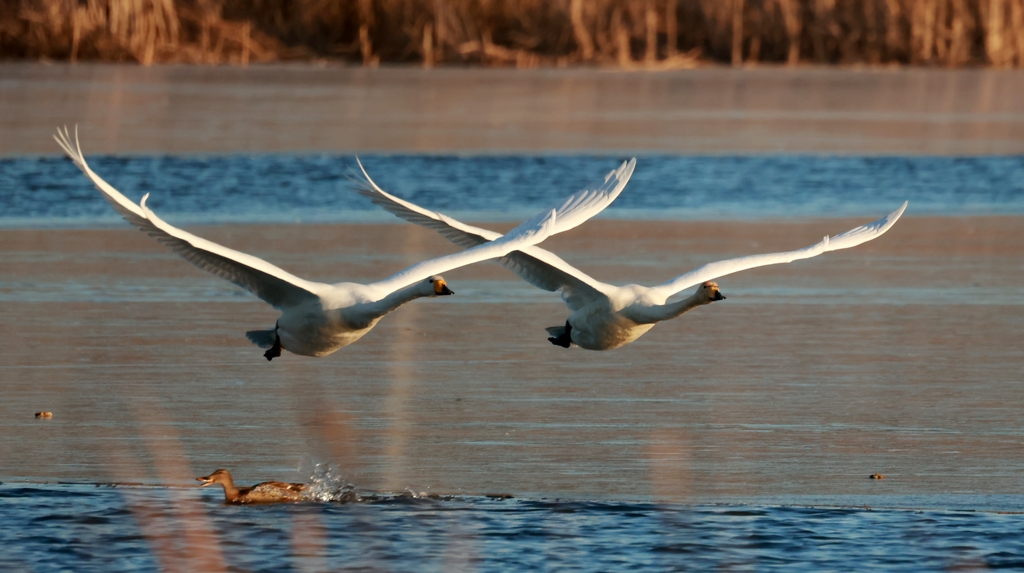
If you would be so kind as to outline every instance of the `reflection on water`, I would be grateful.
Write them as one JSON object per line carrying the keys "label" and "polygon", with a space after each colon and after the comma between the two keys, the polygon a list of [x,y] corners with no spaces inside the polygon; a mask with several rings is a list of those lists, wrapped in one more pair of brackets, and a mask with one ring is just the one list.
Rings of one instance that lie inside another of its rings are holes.
{"label": "reflection on water", "polygon": [[[411,423],[412,415],[409,409],[415,407],[415,397],[422,391],[418,386],[419,378],[413,355],[417,337],[442,334],[428,324],[426,332],[413,330],[423,325],[420,315],[421,305],[407,304],[401,313],[395,313],[388,318],[394,321],[392,325],[395,336],[389,337],[390,353],[388,359],[388,372],[389,386],[381,408],[381,417],[388,425],[386,432],[386,447],[383,453],[388,464],[384,471],[382,487],[392,490],[401,488],[415,477],[408,461],[414,455],[410,449],[410,433],[415,431]],[[399,251],[410,258],[415,256],[418,234],[408,232],[410,227],[404,226],[394,231],[398,237]]]}
{"label": "reflection on water", "polygon": [[[27,484],[0,486],[0,521],[21,526],[0,528],[0,568],[12,571],[94,571],[179,570],[202,571],[358,570],[421,571],[513,571],[704,570],[809,571],[877,568],[889,571],[954,570],[1024,567],[1023,515],[1017,513],[873,507],[817,507],[753,504],[703,505],[690,506],[652,503],[501,499],[467,496],[438,500],[392,495],[360,503],[309,503],[257,506],[221,505],[218,492],[179,489]],[[1019,496],[998,502],[1022,510],[1024,499]],[[863,498],[860,503],[900,501]]]}

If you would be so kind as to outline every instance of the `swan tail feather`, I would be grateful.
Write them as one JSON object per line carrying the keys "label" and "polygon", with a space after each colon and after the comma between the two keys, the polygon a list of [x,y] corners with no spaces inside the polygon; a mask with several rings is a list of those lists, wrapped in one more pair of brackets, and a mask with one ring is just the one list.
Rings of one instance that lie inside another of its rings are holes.
{"label": "swan tail feather", "polygon": [[567,328],[563,325],[559,326],[547,327],[546,330],[550,336],[558,338],[564,335]]}
{"label": "swan tail feather", "polygon": [[246,336],[250,341],[259,347],[265,349],[273,347],[277,340],[277,336],[276,329],[271,329],[269,330],[259,330],[247,331]]}

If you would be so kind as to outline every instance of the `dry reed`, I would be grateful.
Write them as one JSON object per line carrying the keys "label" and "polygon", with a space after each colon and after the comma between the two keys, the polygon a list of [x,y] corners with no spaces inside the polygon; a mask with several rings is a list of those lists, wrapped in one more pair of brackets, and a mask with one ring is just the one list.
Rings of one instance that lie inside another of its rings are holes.
{"label": "dry reed", "polygon": [[380,63],[465,64],[526,67],[588,64],[632,68],[674,68],[714,62],[748,65],[760,63],[892,64],[1019,67],[1024,59],[1024,0],[347,0],[255,0],[0,0],[0,58],[15,59],[92,60],[246,65],[251,61],[333,59],[376,65]]}

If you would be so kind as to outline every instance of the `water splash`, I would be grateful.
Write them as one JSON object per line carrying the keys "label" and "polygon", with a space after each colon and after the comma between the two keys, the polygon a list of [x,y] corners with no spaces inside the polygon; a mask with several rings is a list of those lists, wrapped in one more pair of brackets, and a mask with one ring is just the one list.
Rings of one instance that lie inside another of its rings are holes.
{"label": "water splash", "polygon": [[326,462],[315,462],[306,455],[300,464],[299,471],[302,475],[308,476],[306,480],[309,486],[307,496],[310,501],[346,503],[362,501],[361,497],[356,491],[356,485],[350,482],[343,474],[337,465]]}

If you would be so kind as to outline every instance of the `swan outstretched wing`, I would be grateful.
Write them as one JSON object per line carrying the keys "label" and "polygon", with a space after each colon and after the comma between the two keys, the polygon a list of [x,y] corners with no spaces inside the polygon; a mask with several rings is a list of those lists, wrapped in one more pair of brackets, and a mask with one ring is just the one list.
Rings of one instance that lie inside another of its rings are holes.
{"label": "swan outstretched wing", "polygon": [[[553,253],[536,246],[532,246],[509,253],[498,262],[535,287],[554,292],[561,289],[563,298],[571,309],[575,310],[596,298],[604,296],[614,287],[596,280],[577,269]],[[467,248],[498,239],[502,234],[463,223],[445,215],[421,207],[385,192],[374,182],[360,162],[363,178],[355,180],[356,190],[377,205],[405,220],[435,230],[457,245]],[[617,198],[628,182],[635,167],[635,158],[609,173],[602,179],[571,195],[554,207],[558,218],[555,233],[573,228],[601,211]]]}
{"label": "swan outstretched wing", "polygon": [[462,223],[442,214],[418,206],[388,193],[379,187],[371,178],[357,157],[357,162],[362,173],[362,178],[352,178],[353,186],[358,193],[389,212],[407,221],[439,232],[452,242],[463,248],[470,248],[501,237],[499,233]]}
{"label": "swan outstretched wing", "polygon": [[532,247],[507,254],[499,263],[533,286],[551,292],[561,291],[561,296],[570,310],[575,311],[600,298],[607,298],[615,287],[596,280],[568,263],[553,253],[539,247]]}
{"label": "swan outstretched wing", "polygon": [[831,238],[826,236],[823,241],[803,249],[788,252],[751,255],[707,264],[655,288],[666,298],[676,293],[709,280],[752,268],[789,262],[814,257],[826,252],[849,248],[856,246],[879,237],[891,228],[904,212],[908,203],[904,202],[901,207],[877,221],[861,226]]}
{"label": "swan outstretched wing", "polygon": [[489,259],[501,257],[510,252],[530,246],[543,241],[552,234],[557,225],[557,217],[555,209],[539,214],[499,238],[457,253],[421,262],[412,266],[382,281],[366,285],[383,293],[389,293],[431,276],[464,266]]}
{"label": "swan outstretched wing", "polygon": [[231,282],[247,290],[278,309],[317,299],[317,292],[329,285],[303,280],[259,258],[236,251],[196,236],[170,225],[158,217],[145,206],[148,193],[138,206],[114,188],[90,169],[80,149],[77,134],[73,146],[66,128],[57,132],[55,139],[74,163],[89,178],[103,195],[125,219],[163,244],[200,269]]}

